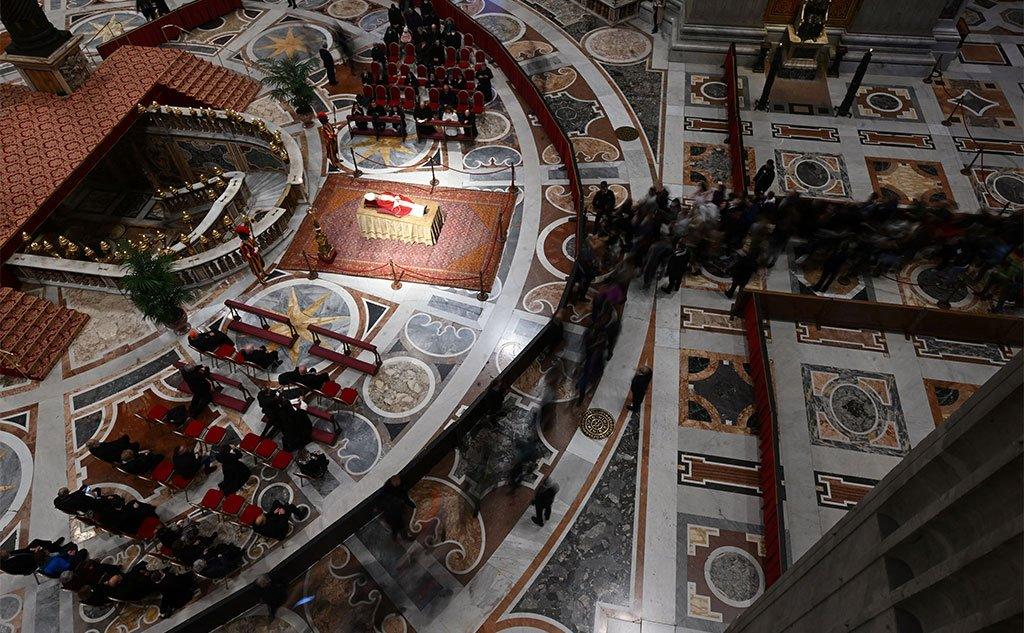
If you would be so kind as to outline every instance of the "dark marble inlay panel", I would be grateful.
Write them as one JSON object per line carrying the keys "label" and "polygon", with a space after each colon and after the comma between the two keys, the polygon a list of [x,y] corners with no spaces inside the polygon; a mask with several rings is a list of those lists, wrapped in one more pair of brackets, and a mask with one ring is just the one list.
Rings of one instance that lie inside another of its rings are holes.
{"label": "dark marble inlay panel", "polygon": [[647,61],[628,66],[604,64],[603,67],[621,91],[637,116],[655,155],[660,151],[660,135],[662,88],[662,72],[647,70]]}
{"label": "dark marble inlay panel", "polygon": [[171,365],[180,358],[176,351],[170,350],[159,357],[121,376],[76,395],[72,399],[72,409],[79,409],[89,406],[153,376]]}

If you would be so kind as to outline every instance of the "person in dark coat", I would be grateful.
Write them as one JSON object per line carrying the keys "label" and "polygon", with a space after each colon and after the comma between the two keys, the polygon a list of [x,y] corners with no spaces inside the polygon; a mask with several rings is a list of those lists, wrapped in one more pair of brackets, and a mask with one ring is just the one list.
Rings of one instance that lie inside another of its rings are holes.
{"label": "person in dark coat", "polygon": [[615,196],[613,191],[609,187],[607,181],[603,181],[599,184],[598,191],[593,195],[592,206],[595,214],[599,217],[606,213],[611,213],[615,208]]}
{"label": "person in dark coat", "polygon": [[196,581],[194,574],[189,571],[178,574],[165,569],[152,573],[155,590],[161,593],[160,608],[161,617],[166,618],[189,603],[195,595]]}
{"label": "person in dark coat", "polygon": [[666,266],[666,271],[668,278],[668,283],[661,289],[667,293],[672,293],[679,290],[686,272],[688,270],[690,259],[690,252],[682,240],[678,240],[675,251],[669,257]]}
{"label": "person in dark coat", "polygon": [[652,378],[652,371],[650,367],[644,366],[639,369],[634,376],[630,384],[631,402],[630,410],[634,412],[639,412],[648,389]]}
{"label": "person in dark coat", "polygon": [[390,25],[398,29],[404,29],[405,24],[405,20],[401,10],[396,3],[392,3],[388,11],[388,17]]}
{"label": "person in dark coat", "polygon": [[162,454],[147,449],[135,451],[127,448],[122,454],[119,466],[120,469],[131,474],[138,475],[145,475],[151,472],[164,458]]}
{"label": "person in dark coat", "polygon": [[333,57],[325,44],[320,47],[318,52],[325,70],[329,85],[337,85],[337,80]]}
{"label": "person in dark coat", "polygon": [[46,561],[46,551],[36,548],[23,548],[11,551],[5,550],[0,550],[0,572],[12,575],[20,575],[25,576],[30,575],[43,565]]}
{"label": "person in dark coat", "polygon": [[550,517],[552,504],[559,489],[558,485],[545,480],[538,489],[535,494],[532,503],[535,510],[536,514],[531,520],[539,526],[543,526]]}
{"label": "person in dark coat", "polygon": [[485,102],[491,101],[494,95],[492,83],[493,77],[493,71],[485,65],[483,67],[475,71],[475,77],[478,91],[482,92],[484,97]]}
{"label": "person in dark coat", "polygon": [[192,447],[182,446],[177,446],[172,456],[172,461],[174,472],[178,475],[187,479],[192,479],[205,466],[208,472],[212,472],[213,469],[211,457],[201,457]]}
{"label": "person in dark coat", "polygon": [[383,489],[384,493],[381,498],[382,514],[382,519],[391,529],[396,539],[400,537],[408,539],[412,538],[407,525],[406,514],[406,508],[415,510],[416,504],[409,496],[399,476],[395,475],[389,479]]}
{"label": "person in dark coat", "polygon": [[773,160],[769,159],[766,163],[759,168],[754,178],[754,185],[755,195],[762,195],[770,188],[776,176],[775,164]]}
{"label": "person in dark coat", "polygon": [[268,371],[277,367],[283,363],[277,350],[270,351],[265,345],[257,347],[247,347],[241,350],[240,353],[245,361],[254,365],[264,370]]}
{"label": "person in dark coat", "polygon": [[75,515],[79,515],[97,511],[101,509],[106,503],[100,499],[89,493],[90,486],[84,485],[72,493],[68,488],[61,488],[53,502],[56,509],[68,514]]}
{"label": "person in dark coat", "polygon": [[221,465],[224,477],[218,487],[225,495],[237,493],[246,483],[251,476],[251,469],[242,462],[242,451],[236,447],[230,446],[224,446],[218,453],[216,459]]}
{"label": "person in dark coat", "polygon": [[165,0],[153,0],[157,13],[161,16],[165,15],[171,12],[171,11]]}
{"label": "person in dark coat", "polygon": [[295,517],[300,522],[308,516],[308,509],[299,507],[276,500],[270,510],[257,518],[252,527],[253,531],[261,536],[277,540],[282,540],[287,537],[291,517]]}
{"label": "person in dark coat", "polygon": [[115,574],[106,581],[109,597],[119,601],[134,602],[141,600],[156,592],[157,588],[146,562],[139,562],[124,574]]}
{"label": "person in dark coat", "polygon": [[263,575],[256,579],[255,583],[259,590],[259,594],[263,603],[268,607],[269,617],[271,621],[275,620],[278,609],[284,605],[287,600],[288,592],[286,585],[275,580],[270,575]]}
{"label": "person in dark coat", "polygon": [[102,461],[112,464],[116,464],[122,461],[124,451],[139,451],[141,447],[139,443],[132,441],[126,433],[116,439],[101,442],[95,441],[90,441],[87,445],[89,451],[93,456]]}
{"label": "person in dark coat", "polygon": [[206,331],[200,332],[196,330],[190,331],[188,337],[189,345],[195,349],[207,353],[212,353],[223,345],[233,345],[233,341],[223,332],[219,330],[211,328]]}
{"label": "person in dark coat", "polygon": [[731,299],[737,290],[742,291],[757,269],[757,264],[756,257],[752,254],[745,254],[734,263],[732,273],[732,284],[727,292],[725,292],[725,296]]}
{"label": "person in dark coat", "polygon": [[212,379],[210,370],[206,365],[195,364],[179,368],[180,374],[187,385],[193,396],[189,406],[189,417],[197,417],[212,401],[214,393],[217,389],[217,385]]}

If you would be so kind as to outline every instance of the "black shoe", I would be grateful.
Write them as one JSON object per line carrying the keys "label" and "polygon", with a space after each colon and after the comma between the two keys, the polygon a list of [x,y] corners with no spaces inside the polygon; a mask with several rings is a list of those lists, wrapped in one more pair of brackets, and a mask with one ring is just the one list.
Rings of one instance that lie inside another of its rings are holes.
{"label": "black shoe", "polygon": [[531,518],[532,522],[541,527],[544,525],[544,521],[539,520],[536,516]]}

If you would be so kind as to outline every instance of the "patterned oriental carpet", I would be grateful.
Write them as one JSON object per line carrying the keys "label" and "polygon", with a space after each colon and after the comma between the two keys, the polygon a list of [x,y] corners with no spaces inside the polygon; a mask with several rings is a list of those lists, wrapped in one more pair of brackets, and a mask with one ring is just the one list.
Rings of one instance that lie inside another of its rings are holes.
{"label": "patterned oriental carpet", "polygon": [[[359,179],[338,175],[330,175],[317,197],[310,214],[304,219],[280,264],[281,269],[308,270],[303,251],[320,271],[367,277],[391,279],[391,260],[401,280],[479,290],[481,271],[485,290],[490,291],[502,254],[504,243],[498,239],[506,234],[514,209],[515,195],[507,193],[434,187],[432,193],[429,186]],[[444,216],[444,223],[436,245],[408,244],[395,240],[365,238],[357,226],[356,213],[366,192],[389,193],[438,202]],[[328,239],[337,251],[337,258],[328,266],[316,260],[313,227],[313,213],[317,217]]]}

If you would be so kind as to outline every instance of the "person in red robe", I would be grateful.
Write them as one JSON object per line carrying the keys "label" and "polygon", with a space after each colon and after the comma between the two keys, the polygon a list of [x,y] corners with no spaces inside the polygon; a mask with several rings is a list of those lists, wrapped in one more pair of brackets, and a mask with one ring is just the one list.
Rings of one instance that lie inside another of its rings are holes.
{"label": "person in red robe", "polygon": [[240,252],[242,258],[246,261],[254,275],[261,284],[266,284],[267,274],[264,261],[249,227],[245,225],[238,225],[235,229],[237,234],[241,241]]}

